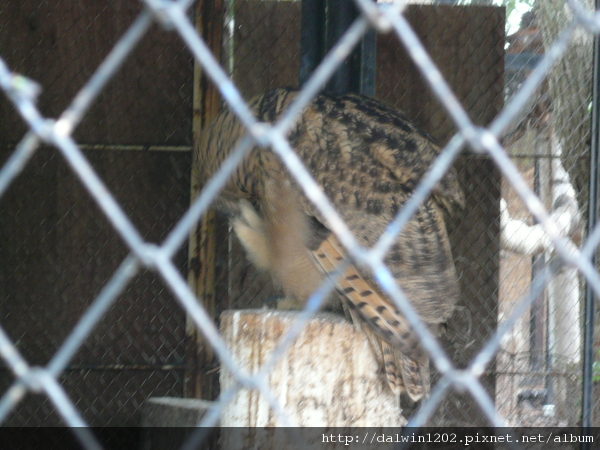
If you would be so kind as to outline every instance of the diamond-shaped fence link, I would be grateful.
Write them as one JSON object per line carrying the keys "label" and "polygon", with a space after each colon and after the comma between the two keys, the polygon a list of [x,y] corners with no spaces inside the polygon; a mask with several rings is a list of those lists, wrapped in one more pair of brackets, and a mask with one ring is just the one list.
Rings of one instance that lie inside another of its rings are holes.
{"label": "diamond-shaped fence link", "polygon": [[[233,358],[212,317],[184,278],[187,238],[247,152],[256,143],[272,148],[355,260],[372,269],[380,286],[413,326],[435,369],[432,392],[411,419],[409,425],[446,424],[438,415],[455,411],[455,391],[466,392],[471,400],[450,425],[465,424],[470,413],[481,415],[493,426],[575,425],[580,419],[583,345],[582,317],[586,286],[600,297],[600,277],[591,259],[600,240],[600,227],[585,235],[588,206],[595,193],[589,191],[592,40],[600,28],[600,13],[588,12],[580,1],[539,2],[505,43],[503,12],[498,7],[442,6],[427,11],[422,6],[356,0],[360,15],[323,59],[279,121],[272,125],[258,122],[245,102],[256,94],[296,79],[299,68],[300,3],[231,1],[224,6],[222,53],[216,58],[198,32],[190,13],[192,1],[147,0],[138,4],[91,3],[56,10],[50,2],[10,2],[0,8],[0,20],[10,31],[0,38],[0,87],[10,102],[2,104],[3,160],[0,177],[2,251],[0,337],[1,375],[0,422],[9,425],[69,425],[86,448],[101,448],[88,426],[121,425],[124,416],[138,417],[142,401],[151,396],[183,396],[189,364],[187,319],[238,383],[220,393],[199,425],[213,427],[236,392],[243,387],[259,390],[283,425],[295,425],[268,385],[267,376],[334,286],[330,280],[315,292],[261,370],[255,374],[245,373]],[[416,123],[444,144],[443,151],[372,249],[363,249],[285,138],[301,111],[314,98],[371,27],[378,31],[377,91],[381,98],[406,110]],[[397,235],[453,164],[457,168],[470,211],[449,226],[464,298],[448,326],[451,339],[442,343],[429,332],[382,261]],[[194,59],[217,88],[226,104],[247,128],[247,135],[192,202],[189,195],[192,138]],[[248,266],[226,226],[221,226],[227,275],[217,280],[230,308],[258,306],[275,291],[268,280]],[[20,27],[28,27],[32,41],[26,45],[17,40]],[[83,49],[111,49],[106,57]],[[400,76],[393,72],[397,67],[411,67]],[[467,232],[477,237],[466,243]],[[463,219],[470,213],[478,222]]]}

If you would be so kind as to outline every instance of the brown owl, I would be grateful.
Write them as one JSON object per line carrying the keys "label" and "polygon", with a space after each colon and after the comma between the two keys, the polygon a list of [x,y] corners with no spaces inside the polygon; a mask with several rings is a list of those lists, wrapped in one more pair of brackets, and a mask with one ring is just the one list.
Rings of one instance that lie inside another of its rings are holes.
{"label": "brown owl", "polygon": [[[405,203],[440,151],[427,134],[420,130],[399,111],[367,96],[348,94],[339,96],[320,95],[304,109],[288,136],[289,142],[362,246],[370,249]],[[254,147],[250,151],[220,194],[216,204],[229,215],[233,229],[257,267],[267,271],[285,296],[280,306],[300,309],[329,273],[333,273],[346,257],[346,252],[328,226],[327,221],[306,197],[277,155],[267,148]],[[391,247],[384,261],[421,318],[435,334],[450,315],[459,296],[457,279],[443,213],[465,202],[454,171],[450,171],[441,181],[411,219]],[[384,294],[369,271],[352,263],[336,283],[337,295],[354,322],[366,332],[393,392],[407,394],[415,402],[429,392],[429,359],[420,346],[416,335],[404,317]],[[244,134],[246,129],[232,113],[224,110],[202,134],[195,158],[201,184],[216,171]],[[255,97],[249,105],[259,121],[274,123],[298,93],[288,89],[277,89]]]}

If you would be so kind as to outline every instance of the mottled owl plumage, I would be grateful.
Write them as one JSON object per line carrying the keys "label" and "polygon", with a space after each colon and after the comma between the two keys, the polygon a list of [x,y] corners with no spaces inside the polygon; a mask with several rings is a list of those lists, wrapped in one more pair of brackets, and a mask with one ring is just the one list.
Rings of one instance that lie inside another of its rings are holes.
{"label": "mottled owl plumage", "polygon": [[[336,97],[321,95],[305,108],[288,136],[290,143],[360,243],[367,248],[373,246],[385,228],[404,204],[439,153],[429,136],[417,128],[400,112],[369,97],[348,94]],[[286,306],[301,308],[305,301],[322,282],[325,274],[333,272],[345,258],[345,250],[328,228],[326,220],[302,192],[277,156],[269,149],[256,147],[251,150],[220,194],[217,204],[230,215],[232,225],[254,264],[270,273],[274,282],[285,294]],[[450,171],[421,206],[395,241],[385,259],[386,264],[420,316],[435,333],[448,318],[459,295],[456,275],[444,219],[444,210],[464,201],[455,172]],[[429,361],[405,318],[382,293],[370,272],[351,264],[336,284],[337,291],[355,323],[366,323],[365,331],[384,370],[390,387],[396,393],[405,392],[415,401],[429,392]],[[215,172],[245,132],[245,128],[232,113],[223,110],[211,126],[203,132],[195,159],[202,182]],[[249,103],[259,122],[275,122],[298,93],[288,89],[276,89],[256,97]]]}

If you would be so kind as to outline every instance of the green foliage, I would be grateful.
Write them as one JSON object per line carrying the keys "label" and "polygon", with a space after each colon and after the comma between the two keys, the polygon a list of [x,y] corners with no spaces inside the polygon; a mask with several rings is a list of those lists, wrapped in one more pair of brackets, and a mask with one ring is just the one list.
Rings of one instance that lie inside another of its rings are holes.
{"label": "green foliage", "polygon": [[[597,382],[600,381],[600,361],[595,361],[593,364],[592,368],[593,370],[592,374],[592,378],[593,382]],[[597,352],[598,357],[600,358],[600,349],[598,349]]]}
{"label": "green foliage", "polygon": [[514,11],[516,11],[524,6],[528,7],[528,9],[534,8],[533,7],[536,0],[508,0],[504,3],[506,3],[506,10],[507,18]]}
{"label": "green foliage", "polygon": [[455,4],[462,5],[490,5],[503,6],[506,8],[507,30],[507,34],[511,34],[515,32],[519,29],[520,21],[523,13],[530,10],[534,7],[536,0],[458,0]]}

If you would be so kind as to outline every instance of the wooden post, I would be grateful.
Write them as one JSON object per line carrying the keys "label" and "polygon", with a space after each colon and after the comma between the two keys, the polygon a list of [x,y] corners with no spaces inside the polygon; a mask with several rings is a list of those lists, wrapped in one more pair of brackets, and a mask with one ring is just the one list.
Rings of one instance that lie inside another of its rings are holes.
{"label": "wooden post", "polygon": [[[397,396],[392,393],[375,359],[366,335],[342,317],[326,313],[320,313],[308,321],[300,334],[268,376],[268,384],[281,406],[289,415],[293,425],[315,427],[401,427],[407,422],[402,415]],[[288,311],[260,310],[241,310],[237,311],[225,311],[221,316],[221,332],[235,359],[245,372],[255,373],[269,360],[272,352],[282,337],[295,321],[300,313]],[[227,406],[221,417],[221,427],[270,427],[283,425],[265,399],[255,390],[241,389]],[[222,391],[233,385],[236,378],[222,366],[220,381]]]}
{"label": "wooden post", "polygon": [[[216,316],[215,311],[217,236],[215,211],[210,210],[202,218],[197,226],[190,231],[189,244],[189,260],[188,281],[190,287],[202,301],[209,314]],[[188,316],[186,322],[186,355],[187,365],[184,381],[184,397],[211,399],[215,396],[216,386],[216,378],[210,372],[214,357],[212,348],[204,340],[192,320]],[[219,92],[208,80],[197,61],[194,68],[193,117],[193,139],[197,143],[202,128],[217,115],[219,108]],[[196,7],[196,28],[219,60],[222,48],[223,16],[223,0],[200,0]],[[194,200],[202,187],[196,184],[197,177],[194,171],[195,166],[192,162],[191,200]]]}

